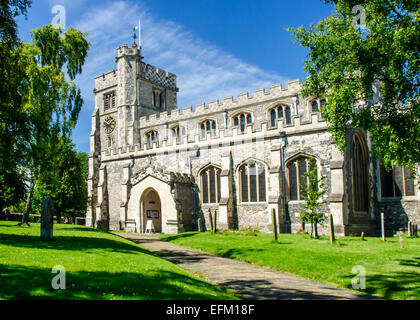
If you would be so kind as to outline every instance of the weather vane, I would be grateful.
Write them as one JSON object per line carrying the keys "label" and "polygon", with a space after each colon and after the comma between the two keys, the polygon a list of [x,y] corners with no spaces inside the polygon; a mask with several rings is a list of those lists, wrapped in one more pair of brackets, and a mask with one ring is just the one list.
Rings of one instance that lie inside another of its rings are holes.
{"label": "weather vane", "polygon": [[138,26],[134,26],[133,29],[133,35],[134,43],[136,43],[136,37],[137,39],[136,30],[138,30],[138,34],[139,42],[138,44],[140,48],[141,44],[141,27],[140,20],[139,18]]}

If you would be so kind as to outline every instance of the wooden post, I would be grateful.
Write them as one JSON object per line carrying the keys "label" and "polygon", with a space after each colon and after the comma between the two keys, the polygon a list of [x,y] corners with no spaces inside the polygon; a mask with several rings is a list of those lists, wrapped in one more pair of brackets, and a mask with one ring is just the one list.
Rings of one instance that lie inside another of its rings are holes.
{"label": "wooden post", "polygon": [[213,222],[214,229],[214,233],[218,232],[217,231],[217,210],[215,210],[214,215],[214,224]]}
{"label": "wooden post", "polygon": [[212,233],[214,232],[213,222],[213,218],[210,208],[209,209],[209,215],[210,225]]}
{"label": "wooden post", "polygon": [[385,223],[384,212],[381,212],[381,226],[382,240],[385,241],[386,241],[385,236]]}
{"label": "wooden post", "polygon": [[333,217],[331,213],[329,215],[329,220],[330,236],[330,241],[332,245],[335,241],[335,237],[334,226]]}
{"label": "wooden post", "polygon": [[403,249],[403,240],[402,236],[399,236],[400,244],[400,248]]}
{"label": "wooden post", "polygon": [[414,236],[417,237],[418,235],[417,236],[418,229],[418,225],[416,224],[414,228]]}
{"label": "wooden post", "polygon": [[408,223],[408,236],[411,237],[412,235],[412,231],[413,231],[412,227],[412,223],[410,220]]}
{"label": "wooden post", "polygon": [[275,242],[276,241],[278,240],[277,228],[276,213],[274,207],[272,210],[272,229]]}

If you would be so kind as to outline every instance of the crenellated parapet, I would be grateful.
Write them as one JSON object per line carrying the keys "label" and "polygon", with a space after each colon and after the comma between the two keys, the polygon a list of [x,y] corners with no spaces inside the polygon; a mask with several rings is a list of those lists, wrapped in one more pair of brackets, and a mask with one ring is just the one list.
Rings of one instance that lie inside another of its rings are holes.
{"label": "crenellated parapet", "polygon": [[[219,113],[228,110],[240,107],[244,107],[263,102],[267,102],[281,98],[289,99],[298,95],[301,88],[301,84],[300,80],[292,80],[294,81],[289,81],[287,86],[283,88],[281,84],[272,85],[267,91],[263,88],[254,90],[252,96],[247,92],[239,94],[235,100],[233,96],[226,97],[220,101],[218,99],[210,101],[207,105],[204,103],[197,104],[194,109],[192,106],[184,107],[182,111],[178,109],[167,112],[163,112],[142,117],[139,120],[140,127],[158,126],[167,123],[186,121],[189,119],[214,113]],[[292,100],[287,103],[292,104]]]}

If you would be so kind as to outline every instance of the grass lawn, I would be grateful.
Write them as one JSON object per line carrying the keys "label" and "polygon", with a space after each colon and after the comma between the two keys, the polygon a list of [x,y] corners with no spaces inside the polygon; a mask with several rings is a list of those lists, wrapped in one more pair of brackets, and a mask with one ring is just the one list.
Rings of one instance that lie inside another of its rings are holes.
{"label": "grass lawn", "polygon": [[[175,265],[162,259],[127,240],[104,231],[102,232],[87,227],[71,225],[54,225],[54,232],[55,242],[40,242],[40,224],[32,223],[30,227],[16,227],[17,222],[0,221],[0,299],[231,299],[235,298],[230,292],[220,289],[183,270]],[[53,290],[51,284],[52,278],[57,275],[52,273],[52,268],[57,265],[65,266],[66,273],[66,290]]]}
{"label": "grass lawn", "polygon": [[339,244],[331,245],[327,236],[319,239],[310,239],[309,235],[297,234],[280,234],[277,243],[273,241],[272,235],[257,233],[257,236],[251,236],[244,232],[225,231],[214,235],[209,232],[200,233],[194,232],[171,236],[166,234],[161,239],[204,251],[225,257],[236,259],[267,267],[344,288],[352,289],[352,278],[357,274],[352,272],[353,267],[359,265],[364,267],[366,271],[366,289],[359,291],[371,294],[377,294],[390,299],[420,299],[420,239],[403,237],[403,249],[400,248],[399,238],[388,238],[385,243],[379,238],[365,238],[366,242],[357,237],[340,237]]}

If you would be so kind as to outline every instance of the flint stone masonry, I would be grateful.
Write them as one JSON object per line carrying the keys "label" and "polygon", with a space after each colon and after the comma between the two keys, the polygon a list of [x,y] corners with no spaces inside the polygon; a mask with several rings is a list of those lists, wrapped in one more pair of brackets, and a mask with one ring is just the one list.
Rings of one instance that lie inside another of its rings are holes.
{"label": "flint stone masonry", "polygon": [[[389,200],[380,198],[380,177],[377,168],[378,160],[370,155],[368,180],[369,204],[368,212],[355,212],[354,204],[357,200],[354,195],[351,148],[343,153],[335,146],[326,122],[319,112],[311,112],[312,99],[301,96],[302,83],[298,80],[289,81],[286,86],[276,84],[267,89],[263,88],[229,97],[178,109],[176,75],[143,62],[140,48],[134,44],[130,47],[126,44],[117,49],[117,68],[95,78],[95,108],[92,116],[91,149],[89,160],[88,199],[86,225],[116,230],[123,229],[134,232],[144,232],[146,221],[156,215],[160,217],[164,234],[198,230],[199,220],[206,229],[210,229],[208,209],[218,212],[218,229],[243,229],[252,227],[264,232],[271,232],[271,210],[275,208],[279,232],[298,232],[301,228],[299,201],[290,201],[287,164],[300,156],[311,157],[316,160],[319,176],[325,176],[325,193],[321,210],[325,215],[332,214],[337,235],[379,234],[378,220],[380,211],[384,211],[387,221],[387,228],[398,231],[406,229],[408,220],[420,222],[419,213],[420,194],[417,189],[415,197]],[[242,165],[257,161],[264,169],[266,199],[257,203],[241,202],[240,169]],[[201,173],[208,165],[220,169],[221,198],[218,203],[203,203]],[[148,212],[147,207],[152,200],[146,196],[152,188],[158,194],[161,205],[159,212]],[[271,110],[280,106],[290,110],[290,120],[284,115],[272,123]],[[251,115],[251,123],[245,123],[243,130],[233,121],[240,113]],[[116,105],[105,110],[104,99],[109,92],[116,95]],[[153,91],[161,93],[164,100],[162,107],[154,105]],[[202,133],[201,126],[207,120],[214,122],[216,127]],[[369,134],[359,129],[370,153],[371,145]],[[350,130],[346,135],[350,146],[356,132]],[[148,140],[146,135],[152,130],[156,132],[155,141]],[[320,234],[328,234],[328,227],[319,226]],[[179,127],[180,136],[174,136],[174,130]],[[284,151],[284,164],[280,159]],[[112,118],[114,126],[108,124]]]}

